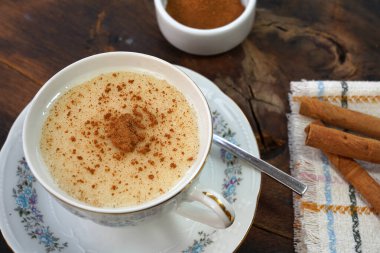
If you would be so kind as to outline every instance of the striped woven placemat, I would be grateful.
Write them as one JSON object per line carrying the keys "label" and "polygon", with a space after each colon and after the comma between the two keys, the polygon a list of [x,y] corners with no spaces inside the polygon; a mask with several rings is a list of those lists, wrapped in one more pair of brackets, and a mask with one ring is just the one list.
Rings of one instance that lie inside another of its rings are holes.
{"label": "striped woven placemat", "polygon": [[[346,182],[343,178],[330,164],[327,158],[317,149],[305,146],[305,128],[313,119],[300,115],[298,97],[303,96],[315,97],[343,107],[380,117],[380,82],[355,82],[333,81],[302,81],[291,83],[291,92],[289,97],[291,112],[288,116],[289,140],[292,175],[304,182],[309,186],[308,190],[302,198],[294,194],[295,221],[294,226],[294,242],[296,252],[380,252],[380,217],[353,187]],[[376,180],[380,183],[380,164],[371,164],[358,161]]]}

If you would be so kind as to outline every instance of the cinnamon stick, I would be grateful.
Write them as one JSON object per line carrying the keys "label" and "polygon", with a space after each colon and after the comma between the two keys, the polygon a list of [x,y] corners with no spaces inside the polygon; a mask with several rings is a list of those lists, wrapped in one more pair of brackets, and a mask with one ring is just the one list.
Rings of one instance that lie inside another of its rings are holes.
{"label": "cinnamon stick", "polygon": [[329,103],[321,101],[315,98],[305,97],[301,97],[300,102],[300,114],[306,116],[322,120],[325,123],[367,135],[367,136],[380,139],[380,118],[369,115],[348,109],[342,108]]}
{"label": "cinnamon stick", "polygon": [[335,129],[323,126],[315,123],[311,123],[305,130],[307,134],[305,144],[309,146],[321,149],[322,151],[342,156],[356,159],[363,160],[375,163],[380,163],[380,141],[368,138],[358,136],[351,134]]}
{"label": "cinnamon stick", "polygon": [[338,170],[348,183],[350,183],[368,202],[374,208],[377,213],[380,213],[380,186],[368,173],[368,172],[352,159],[343,157],[326,152],[326,155],[333,166]]}

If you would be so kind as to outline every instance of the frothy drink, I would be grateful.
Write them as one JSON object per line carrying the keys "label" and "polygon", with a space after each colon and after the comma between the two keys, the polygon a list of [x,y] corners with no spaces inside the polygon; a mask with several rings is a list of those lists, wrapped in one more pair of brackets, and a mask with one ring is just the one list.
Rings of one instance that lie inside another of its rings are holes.
{"label": "frothy drink", "polygon": [[167,82],[146,74],[130,72],[116,72],[101,75],[69,90],[54,103],[44,124],[40,146],[43,158],[60,188],[72,196],[91,205],[99,207],[121,207],[139,204],[157,197],[168,191],[183,177],[197,156],[199,148],[199,140],[196,114],[181,92]]}

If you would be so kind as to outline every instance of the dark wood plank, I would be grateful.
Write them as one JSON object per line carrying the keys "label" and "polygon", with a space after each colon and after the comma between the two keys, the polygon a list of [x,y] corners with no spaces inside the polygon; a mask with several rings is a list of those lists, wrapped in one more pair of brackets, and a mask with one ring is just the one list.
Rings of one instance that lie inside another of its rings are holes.
{"label": "dark wood plank", "polygon": [[255,252],[264,253],[278,253],[293,252],[293,242],[292,238],[285,237],[275,234],[271,231],[267,231],[258,227],[253,226],[250,233],[235,252],[244,253],[251,253]]}
{"label": "dark wood plank", "polygon": [[0,85],[0,97],[1,95],[0,104],[0,147],[2,147],[6,139],[8,133],[13,123],[23,108],[27,105],[39,88],[39,84],[38,84],[26,77],[16,70],[4,64],[0,64],[0,74],[1,78]]}
{"label": "dark wood plank", "polygon": [[8,253],[12,252],[11,248],[9,246],[3,237],[4,236],[0,236],[0,252],[4,253]]}

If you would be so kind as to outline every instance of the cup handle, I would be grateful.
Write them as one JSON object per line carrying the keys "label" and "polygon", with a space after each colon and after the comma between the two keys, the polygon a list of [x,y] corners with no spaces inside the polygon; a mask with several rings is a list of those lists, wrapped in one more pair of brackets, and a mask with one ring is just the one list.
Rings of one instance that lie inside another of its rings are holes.
{"label": "cup handle", "polygon": [[[217,228],[226,228],[233,224],[235,218],[235,214],[234,210],[229,202],[223,197],[219,194],[212,190],[208,189],[200,189],[197,187],[193,187],[187,194],[184,198],[182,202],[177,206],[176,212],[182,216],[207,225]],[[196,202],[200,204],[203,208],[200,207],[190,202]]]}

